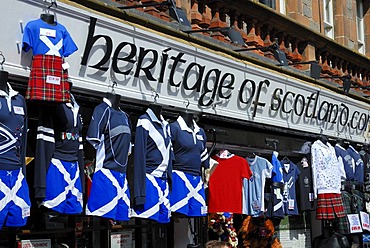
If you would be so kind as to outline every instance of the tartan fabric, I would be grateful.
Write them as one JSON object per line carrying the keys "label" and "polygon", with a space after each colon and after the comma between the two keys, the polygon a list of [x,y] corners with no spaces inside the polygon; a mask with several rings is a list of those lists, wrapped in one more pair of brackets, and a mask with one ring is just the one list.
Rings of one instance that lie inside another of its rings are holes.
{"label": "tartan fabric", "polygon": [[[342,191],[341,196],[343,203],[344,211],[346,215],[352,213],[352,195],[349,193],[345,191]],[[338,220],[338,232],[341,234],[350,234],[350,225],[347,216],[343,217],[339,217]]]}
{"label": "tartan fabric", "polygon": [[363,202],[364,204],[364,193],[358,190],[353,190],[352,193],[353,193],[352,198],[352,212],[355,213],[359,214],[361,213],[359,212],[364,210]]}
{"label": "tartan fabric", "polygon": [[[31,70],[26,95],[26,99],[29,100],[52,101],[53,102],[70,102],[70,85],[68,81],[68,75],[67,70],[63,70],[62,66],[63,60],[61,57],[49,55],[34,55],[33,58]],[[58,84],[54,81],[49,79],[51,77],[60,78],[60,83]]]}
{"label": "tartan fabric", "polygon": [[317,209],[316,218],[319,219],[334,219],[339,217],[343,217],[345,216],[341,194],[327,193],[323,193],[325,194],[318,194]]}

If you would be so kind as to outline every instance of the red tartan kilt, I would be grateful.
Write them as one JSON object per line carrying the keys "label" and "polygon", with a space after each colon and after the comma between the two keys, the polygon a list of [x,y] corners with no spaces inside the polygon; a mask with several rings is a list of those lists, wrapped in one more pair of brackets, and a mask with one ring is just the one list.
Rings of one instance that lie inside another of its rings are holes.
{"label": "red tartan kilt", "polygon": [[[33,58],[31,70],[26,95],[26,99],[31,100],[47,101],[58,102],[70,102],[70,85],[68,81],[68,72],[62,68],[63,60],[61,57],[50,55],[34,55]],[[59,78],[61,83],[57,84],[53,81],[47,80],[48,76]]]}
{"label": "red tartan kilt", "polygon": [[345,217],[345,215],[342,198],[341,199],[341,194],[327,193],[323,193],[325,194],[318,194],[318,196],[316,214],[317,219],[334,219],[340,217]]}

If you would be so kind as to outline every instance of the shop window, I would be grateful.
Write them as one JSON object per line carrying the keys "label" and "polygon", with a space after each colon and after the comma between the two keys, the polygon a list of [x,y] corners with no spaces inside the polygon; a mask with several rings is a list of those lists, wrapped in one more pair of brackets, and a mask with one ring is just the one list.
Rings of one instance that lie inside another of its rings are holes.
{"label": "shop window", "polygon": [[332,38],[334,38],[334,27],[333,22],[334,24],[333,13],[333,1],[331,0],[325,0],[323,1],[324,5],[324,11],[323,15],[324,19],[324,34],[329,37]]}
{"label": "shop window", "polygon": [[357,32],[358,48],[358,52],[362,53],[363,55],[365,52],[365,43],[364,24],[364,15],[363,4],[363,0],[358,0],[356,1],[357,13],[357,20],[356,18],[357,24]]}
{"label": "shop window", "polygon": [[273,9],[276,9],[276,0],[259,0],[259,2],[263,4],[268,6]]}

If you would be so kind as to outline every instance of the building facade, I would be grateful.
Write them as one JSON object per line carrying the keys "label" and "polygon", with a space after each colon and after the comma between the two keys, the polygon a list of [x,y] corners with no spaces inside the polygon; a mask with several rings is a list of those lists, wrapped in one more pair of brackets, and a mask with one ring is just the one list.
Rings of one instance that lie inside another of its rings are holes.
{"label": "building facade", "polygon": [[[370,94],[370,2],[363,0],[307,0],[235,1],[186,0],[172,1],[150,0],[141,1],[117,0],[62,0],[58,1],[28,0],[10,0],[0,9],[3,33],[0,39],[0,50],[3,55],[2,70],[9,72],[9,84],[25,96],[31,68],[32,54],[22,51],[24,30],[27,23],[39,18],[41,14],[52,14],[57,22],[65,26],[78,48],[76,52],[67,57],[69,80],[73,86],[71,91],[81,107],[84,137],[87,131],[93,111],[107,92],[121,95],[120,106],[130,117],[134,138],[136,122],[150,104],[161,105],[163,117],[172,122],[184,111],[195,114],[198,124],[206,131],[208,153],[226,149],[243,157],[253,154],[270,159],[273,151],[278,151],[281,157],[287,157],[296,164],[306,157],[310,160],[310,153],[305,147],[324,135],[333,143],[340,139],[360,150],[369,144]],[[195,218],[174,215],[169,224],[161,224],[145,219],[133,218],[128,221],[119,221],[83,215],[63,215],[44,213],[38,208],[33,189],[35,169],[37,165],[34,161],[40,108],[46,105],[27,100],[29,124],[27,154],[31,161],[27,166],[27,180],[30,186],[31,214],[26,226],[18,228],[2,228],[1,241],[4,247],[13,247],[27,240],[42,239],[50,246],[63,243],[71,247],[122,247],[116,244],[124,243],[131,247],[184,247],[191,243],[203,245],[212,237],[209,217]],[[323,233],[324,226],[313,211],[302,211],[299,216],[287,216],[275,229],[283,247],[311,247],[314,239]],[[84,140],[85,180],[89,180],[89,166],[94,160],[96,151]],[[133,156],[129,156],[127,175],[129,185],[133,187]],[[362,234],[347,234],[351,242],[362,243]],[[236,226],[241,224],[237,218],[233,221]],[[367,191],[362,189],[364,203]]]}

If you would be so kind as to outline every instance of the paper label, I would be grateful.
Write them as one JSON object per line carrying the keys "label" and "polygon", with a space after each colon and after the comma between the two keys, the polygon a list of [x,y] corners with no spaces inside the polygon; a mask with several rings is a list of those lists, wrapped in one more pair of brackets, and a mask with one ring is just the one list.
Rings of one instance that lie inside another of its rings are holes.
{"label": "paper label", "polygon": [[260,210],[261,209],[261,205],[260,201],[256,200],[252,202],[253,211],[254,210]]}
{"label": "paper label", "polygon": [[46,82],[47,83],[58,85],[60,85],[61,78],[59,77],[47,75]]}
{"label": "paper label", "polygon": [[70,66],[68,62],[66,62],[62,64],[62,68],[65,70],[66,70],[70,68]]}
{"label": "paper label", "polygon": [[314,201],[314,193],[309,193],[309,200],[310,202]]}
{"label": "paper label", "polygon": [[292,199],[288,199],[288,209],[290,210],[294,210],[294,200]]}
{"label": "paper label", "polygon": [[15,106],[13,106],[14,113],[20,115],[25,115],[23,107]]}
{"label": "paper label", "polygon": [[80,192],[78,194],[77,192],[77,197],[78,203],[79,201],[82,205],[83,201],[83,196],[81,192]]}
{"label": "paper label", "polygon": [[22,208],[22,218],[24,218],[30,216],[30,207],[24,207],[26,208]]}
{"label": "paper label", "polygon": [[370,231],[370,227],[369,214],[365,212],[360,211],[360,215],[361,219],[362,227],[364,230]]}
{"label": "paper label", "polygon": [[202,206],[201,209],[201,214],[207,214],[208,210],[208,207],[206,206]]}
{"label": "paper label", "polygon": [[362,231],[361,223],[360,222],[359,215],[357,214],[348,214],[347,217],[349,221],[350,227],[350,233],[361,233]]}
{"label": "paper label", "polygon": [[40,29],[40,36],[56,37],[56,30],[41,28]]}

